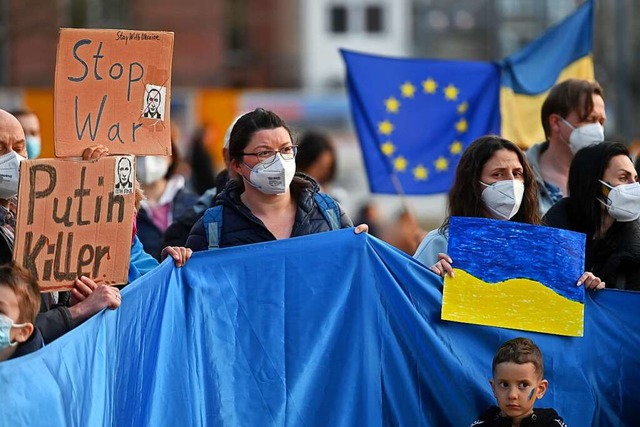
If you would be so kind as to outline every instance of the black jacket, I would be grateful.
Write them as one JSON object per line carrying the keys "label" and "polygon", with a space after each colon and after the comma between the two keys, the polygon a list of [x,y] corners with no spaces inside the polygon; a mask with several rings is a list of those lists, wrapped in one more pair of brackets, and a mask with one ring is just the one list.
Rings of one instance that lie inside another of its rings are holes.
{"label": "black jacket", "polygon": [[[531,426],[540,427],[568,427],[554,409],[548,408],[535,408],[530,416],[522,420],[521,427],[527,427]],[[504,417],[500,416],[500,409],[496,406],[491,406],[487,411],[482,414],[479,418],[470,425],[470,427],[480,426],[485,427],[512,427],[512,419],[508,417]]]}
{"label": "black jacket", "polygon": [[[215,205],[223,205],[223,216],[221,236],[219,242],[221,248],[276,240],[275,236],[266,228],[262,221],[255,216],[240,200],[240,196],[244,190],[244,184],[240,178],[229,182],[222,193],[216,198]],[[303,174],[296,174],[290,188],[293,196],[297,202],[298,207],[291,237],[296,237],[332,230],[314,200],[314,193],[318,192],[319,186],[313,179]],[[185,245],[195,251],[207,250],[208,246],[207,238],[202,218],[200,218],[193,227]],[[341,227],[345,228],[353,226],[351,219],[340,209],[340,217]]]}
{"label": "black jacket", "polygon": [[[614,288],[640,291],[640,221],[624,222],[615,221],[603,239],[593,239],[593,234],[587,231],[585,262],[585,268],[604,281],[607,288]],[[564,198],[554,205],[547,213],[543,219],[544,223],[552,227],[582,232],[586,230],[580,230],[571,216],[569,207],[570,199]]]}
{"label": "black jacket", "polygon": [[54,340],[68,332],[78,325],[72,318],[70,312],[66,305],[70,296],[69,292],[59,292],[59,303],[55,305],[49,303],[49,293],[41,293],[41,304],[40,311],[36,318],[35,326],[41,331],[45,344],[49,344]]}
{"label": "black jacket", "polygon": [[167,229],[164,234],[161,247],[172,246],[185,246],[186,242],[191,230],[198,219],[200,219],[206,210],[214,205],[215,198],[225,187],[229,179],[228,171],[225,169],[216,176],[216,186],[208,189],[204,192],[193,206],[176,219]]}

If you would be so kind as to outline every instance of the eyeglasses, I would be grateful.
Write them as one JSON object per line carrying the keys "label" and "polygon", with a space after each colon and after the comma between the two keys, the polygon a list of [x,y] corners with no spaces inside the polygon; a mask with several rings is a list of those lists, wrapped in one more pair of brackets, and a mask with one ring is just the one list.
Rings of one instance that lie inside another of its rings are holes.
{"label": "eyeglasses", "polygon": [[279,150],[265,150],[254,153],[250,153],[242,152],[241,154],[244,156],[248,155],[252,155],[257,157],[260,162],[273,158],[274,162],[276,158],[275,156],[279,153],[283,159],[287,160],[291,160],[295,158],[297,151],[298,147],[294,145],[290,146],[284,147]]}

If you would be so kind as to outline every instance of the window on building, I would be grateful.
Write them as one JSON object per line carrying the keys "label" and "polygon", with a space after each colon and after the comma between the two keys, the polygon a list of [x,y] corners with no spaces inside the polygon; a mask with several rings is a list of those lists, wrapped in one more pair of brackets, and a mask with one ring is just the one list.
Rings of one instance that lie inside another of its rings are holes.
{"label": "window on building", "polygon": [[329,8],[330,17],[329,15],[330,23],[330,31],[333,33],[346,33],[348,30],[348,10],[346,6],[340,5],[334,5]]}
{"label": "window on building", "polygon": [[379,33],[384,31],[384,11],[382,6],[378,5],[368,5],[365,9],[365,28],[366,32],[371,33]]}

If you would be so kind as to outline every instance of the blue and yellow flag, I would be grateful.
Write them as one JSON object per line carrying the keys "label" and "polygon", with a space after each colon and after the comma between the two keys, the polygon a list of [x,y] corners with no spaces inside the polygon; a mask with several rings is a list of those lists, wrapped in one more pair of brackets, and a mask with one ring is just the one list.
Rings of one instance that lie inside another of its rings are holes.
{"label": "blue and yellow flag", "polygon": [[500,106],[502,117],[502,129],[501,133],[504,137],[525,147],[544,141],[545,137],[540,119],[540,113],[542,104],[552,86],[569,78],[577,78],[594,81],[594,73],[592,53],[593,15],[593,2],[588,0],[577,11],[546,32],[542,36],[512,55],[502,61],[502,79],[500,97]]}
{"label": "blue and yellow flag", "polygon": [[[519,336],[530,337],[542,350],[549,387],[538,406],[555,408],[570,426],[638,426],[640,386],[640,292],[605,290],[586,294],[584,338],[566,337],[444,321],[440,319],[442,288],[441,279],[415,260],[371,236],[347,229],[295,238],[195,253],[184,268],[176,268],[170,260],[124,288],[118,310],[105,310],[36,353],[0,363],[0,426],[52,427],[107,426],[298,426],[313,427],[336,426],[467,426],[495,400],[489,385],[493,353],[502,342]],[[480,251],[481,256],[494,250],[495,244]],[[485,310],[497,310],[491,304]]]}
{"label": "blue and yellow flag", "polygon": [[343,50],[342,54],[347,67],[347,82],[353,120],[360,140],[367,171],[371,193],[431,194],[449,191],[460,155],[470,142],[482,135],[500,132],[499,100],[500,70],[497,64],[465,61],[402,59],[369,55]]}

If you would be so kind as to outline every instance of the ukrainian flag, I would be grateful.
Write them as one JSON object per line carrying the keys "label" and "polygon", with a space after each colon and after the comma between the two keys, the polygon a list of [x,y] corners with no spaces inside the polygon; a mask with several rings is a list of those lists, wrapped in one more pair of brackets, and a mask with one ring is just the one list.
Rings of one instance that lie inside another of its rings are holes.
{"label": "ukrainian flag", "polygon": [[571,78],[594,80],[594,71],[592,53],[592,41],[594,14],[593,1],[587,0],[577,11],[522,49],[502,61],[500,104],[502,123],[501,134],[506,138],[517,143],[522,147],[527,147],[545,140],[540,117],[541,106],[549,91],[555,84]]}

